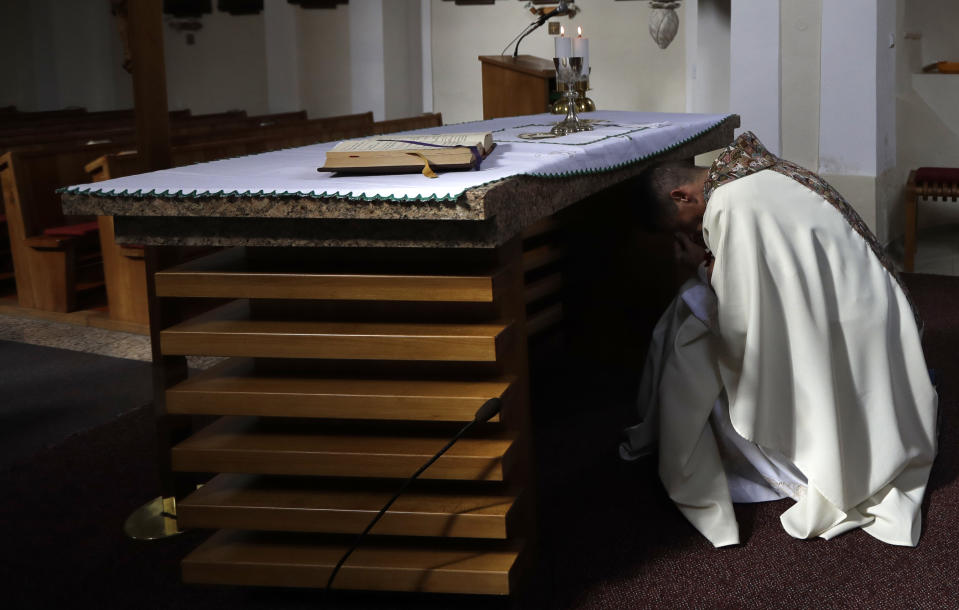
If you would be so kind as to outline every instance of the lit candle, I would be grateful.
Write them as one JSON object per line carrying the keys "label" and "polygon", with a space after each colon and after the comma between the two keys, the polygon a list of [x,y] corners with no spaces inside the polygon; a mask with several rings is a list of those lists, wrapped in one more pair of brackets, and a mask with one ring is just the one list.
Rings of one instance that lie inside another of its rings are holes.
{"label": "lit candle", "polygon": [[578,33],[577,37],[572,40],[572,57],[582,57],[583,59],[584,74],[589,75],[589,39],[582,36],[582,27],[577,28]]}
{"label": "lit candle", "polygon": [[554,57],[562,58],[563,57],[570,57],[572,50],[572,39],[565,36],[565,28],[561,26],[559,36],[555,38],[555,53]]}

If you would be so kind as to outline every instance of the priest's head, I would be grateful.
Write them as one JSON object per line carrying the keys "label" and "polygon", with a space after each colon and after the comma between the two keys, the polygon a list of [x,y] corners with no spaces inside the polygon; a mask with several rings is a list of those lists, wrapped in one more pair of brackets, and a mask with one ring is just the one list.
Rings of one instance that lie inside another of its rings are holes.
{"label": "priest's head", "polygon": [[659,232],[679,232],[689,234],[702,232],[702,219],[706,208],[704,190],[708,168],[690,165],[672,165],[655,166],[644,171],[638,178],[639,212],[644,224],[652,230]]}

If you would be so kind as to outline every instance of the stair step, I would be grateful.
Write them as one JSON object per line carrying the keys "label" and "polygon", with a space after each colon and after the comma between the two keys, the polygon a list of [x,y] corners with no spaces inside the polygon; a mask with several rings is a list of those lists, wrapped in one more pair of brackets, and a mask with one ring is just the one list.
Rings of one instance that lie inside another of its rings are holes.
{"label": "stair step", "polygon": [[510,323],[484,324],[382,323],[328,322],[285,320],[250,320],[248,301],[237,301],[161,331],[161,351],[166,355],[188,355],[305,358],[493,362],[506,339]]}
{"label": "stair step", "polygon": [[[508,401],[511,378],[482,381],[412,380],[401,379],[319,378],[286,373],[256,373],[252,359],[230,359],[192,377],[166,391],[167,409],[169,413],[224,415],[257,415],[341,419],[471,421],[479,407],[490,398],[501,397]],[[498,415],[491,421],[499,421]]]}
{"label": "stair step", "polygon": [[[510,574],[517,562],[519,552],[501,543],[480,544],[461,542],[446,544],[431,541],[418,544],[385,542],[380,539],[372,539],[361,545],[350,557],[338,573],[333,588],[391,591],[508,595],[510,591]],[[241,532],[227,530],[216,533],[182,561],[183,580],[188,583],[233,585],[324,588],[332,569],[353,540],[301,534]]]}
{"label": "stair step", "polygon": [[[456,431],[446,426],[424,430],[407,426],[353,426],[303,420],[227,416],[220,419],[172,448],[173,470],[195,472],[330,476],[338,477],[407,478],[445,445]],[[446,479],[502,481],[511,461],[510,451],[513,441],[507,432],[497,431],[462,438],[420,476],[425,479]]]}
{"label": "stair step", "polygon": [[[320,480],[310,477],[275,477],[221,474],[177,504],[178,525],[182,528],[288,531],[334,533],[360,533],[398,489],[398,482],[348,482],[336,480]],[[370,532],[375,535],[421,536],[506,539],[507,535],[507,516],[517,500],[513,495],[468,492],[431,487],[419,488],[414,486],[401,495]]]}
{"label": "stair step", "polygon": [[250,298],[340,300],[463,302],[489,303],[493,301],[497,274],[484,276],[396,274],[314,273],[269,272],[248,268],[243,249],[236,248],[156,273],[156,289],[159,297]]}

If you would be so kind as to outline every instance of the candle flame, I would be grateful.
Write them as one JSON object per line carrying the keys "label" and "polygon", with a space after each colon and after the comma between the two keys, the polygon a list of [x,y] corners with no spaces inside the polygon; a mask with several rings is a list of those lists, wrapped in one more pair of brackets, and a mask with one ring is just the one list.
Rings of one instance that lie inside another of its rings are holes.
{"label": "candle flame", "polygon": [[561,25],[560,28],[560,36],[565,36],[565,27]]}
{"label": "candle flame", "polygon": [[[582,37],[582,28],[583,27],[579,26],[577,28],[578,37]],[[562,29],[562,26],[561,27]]]}

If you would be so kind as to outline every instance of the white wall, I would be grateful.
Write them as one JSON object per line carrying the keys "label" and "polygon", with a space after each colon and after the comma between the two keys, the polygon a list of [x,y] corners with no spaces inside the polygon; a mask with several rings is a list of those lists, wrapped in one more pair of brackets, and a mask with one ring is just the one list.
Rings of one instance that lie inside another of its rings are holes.
{"label": "white wall", "polygon": [[349,6],[349,39],[351,83],[351,111],[355,113],[371,110],[375,120],[384,120],[386,110],[385,68],[384,59],[384,0],[361,0]]}
{"label": "white wall", "polygon": [[686,4],[685,17],[681,23],[686,35],[686,111],[697,113],[720,113],[729,111],[730,103],[730,19],[731,9],[730,0],[693,0]]}
{"label": "white wall", "polygon": [[48,110],[71,106],[83,106],[90,110],[106,110],[132,106],[132,81],[122,68],[122,50],[107,2],[77,2],[73,0],[32,0],[28,2],[0,2],[0,50],[4,59],[3,77],[0,81],[0,106],[13,104],[24,110]]}
{"label": "white wall", "polygon": [[420,4],[419,0],[391,0],[384,3],[384,83],[386,95],[386,119],[414,116],[423,112],[421,27]]}
{"label": "white wall", "polygon": [[808,0],[801,2],[781,2],[781,80],[782,84],[781,107],[782,156],[812,171],[818,170],[819,160],[820,99],[820,37],[822,0]]}
{"label": "white wall", "polygon": [[[268,113],[265,47],[265,28],[262,14],[237,16],[219,12],[214,9],[214,13],[201,16],[202,29],[194,34],[195,44],[187,44],[187,35],[164,26],[164,42],[169,108],[189,108],[195,114],[222,112],[233,109],[245,109],[250,115]],[[165,17],[167,24],[174,19]]]}
{"label": "white wall", "polygon": [[827,2],[823,3],[822,30],[821,71],[823,86],[821,90],[821,113],[819,170],[827,174],[878,176],[877,157],[877,75],[876,52],[877,0],[846,0],[842,2]]}
{"label": "white wall", "polygon": [[[951,107],[953,118],[959,105],[959,75],[922,75],[921,67],[938,60],[959,58],[959,41],[954,28],[959,21],[959,4],[953,0],[897,0],[898,24],[896,42],[896,96],[897,108],[896,139],[897,167],[895,205],[889,210],[890,228],[893,237],[903,233],[904,211],[901,188],[907,178],[908,170],[923,166],[959,167],[959,129],[943,109]],[[923,201],[920,206],[919,227],[948,223],[959,223],[959,210],[954,202]]]}
{"label": "white wall", "polygon": [[341,5],[334,9],[296,10],[298,27],[299,79],[303,107],[311,117],[337,116],[352,112],[351,100],[350,41],[350,13],[348,7]]}
{"label": "white wall", "polygon": [[297,7],[287,2],[265,2],[263,12],[268,112],[275,113],[297,111],[303,109],[302,92],[300,84],[301,60]]}
{"label": "white wall", "polygon": [[[599,108],[681,112],[685,109],[685,73],[684,34],[682,26],[674,42],[665,50],[660,50],[648,34],[648,2],[615,2],[611,0],[583,0],[577,3],[583,10],[574,20],[562,16],[559,21],[573,32],[579,24],[590,41],[591,87],[589,94]],[[499,54],[511,39],[533,20],[523,4],[514,0],[501,0],[492,5],[458,6],[451,2],[433,0],[431,7],[433,80],[434,86],[433,107],[448,123],[482,119],[481,68],[477,56]],[[523,40],[519,53],[546,58],[553,57],[553,40],[544,26]],[[685,14],[681,8],[678,12],[682,23]]]}

